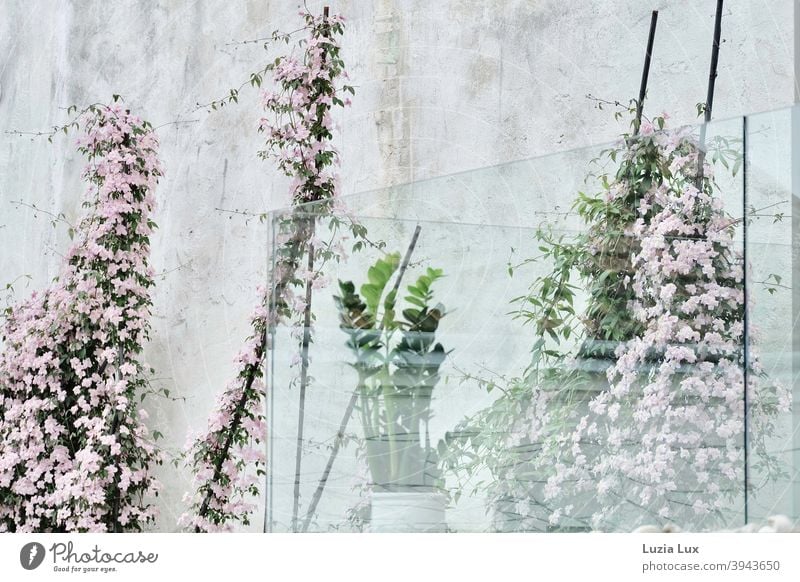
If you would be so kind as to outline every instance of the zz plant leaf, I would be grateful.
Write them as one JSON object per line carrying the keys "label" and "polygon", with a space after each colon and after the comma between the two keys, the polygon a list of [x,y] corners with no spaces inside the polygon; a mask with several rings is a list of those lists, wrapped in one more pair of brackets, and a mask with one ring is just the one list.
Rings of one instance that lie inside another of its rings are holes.
{"label": "zz plant leaf", "polygon": [[393,253],[377,261],[374,266],[370,267],[368,271],[368,277],[369,283],[363,284],[360,289],[361,294],[364,298],[368,312],[376,317],[383,293],[387,284],[399,266],[400,260],[400,253]]}

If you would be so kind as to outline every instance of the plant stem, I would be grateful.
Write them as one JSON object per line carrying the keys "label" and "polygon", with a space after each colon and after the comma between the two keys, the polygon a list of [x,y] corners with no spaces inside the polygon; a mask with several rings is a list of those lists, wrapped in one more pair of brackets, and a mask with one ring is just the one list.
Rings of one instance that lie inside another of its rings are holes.
{"label": "plant stem", "polygon": [[[222,467],[224,460],[226,460],[235,435],[241,422],[242,411],[247,401],[247,395],[251,388],[255,378],[255,374],[251,372],[247,375],[241,397],[236,406],[234,415],[231,421],[231,426],[226,437],[221,454],[217,457],[211,482],[218,482],[221,476]],[[265,329],[260,337],[256,350],[256,359],[260,363],[265,349],[267,337],[267,330]],[[207,514],[211,497],[211,490],[209,489],[198,511],[198,516],[204,518]],[[203,531],[198,525],[195,529],[195,533],[199,533]]]}
{"label": "plant stem", "polygon": [[416,226],[410,243],[398,272],[396,280],[392,290],[396,294],[399,290],[401,282],[408,267],[412,255],[418,241],[421,230],[421,226],[418,224]]}

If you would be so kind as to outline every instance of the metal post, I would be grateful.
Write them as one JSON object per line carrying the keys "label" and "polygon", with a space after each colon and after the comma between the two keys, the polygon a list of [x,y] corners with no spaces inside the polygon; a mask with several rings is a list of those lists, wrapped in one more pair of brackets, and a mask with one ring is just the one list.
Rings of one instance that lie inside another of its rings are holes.
{"label": "metal post", "polygon": [[705,145],[707,126],[711,119],[715,87],[715,83],[717,75],[721,33],[721,21],[723,5],[723,0],[717,0],[714,32],[707,90],[707,96],[704,108],[704,123],[701,127],[699,142],[698,163],[698,172],[696,184],[697,188],[700,189],[703,181],[705,153],[704,149]]}
{"label": "metal post", "polygon": [[658,10],[653,10],[651,16],[651,22],[647,45],[645,58],[640,85],[639,97],[637,101],[636,116],[634,124],[634,135],[638,134],[641,124],[641,120],[643,112],[644,99],[645,99],[648,81],[651,60],[655,34],[658,17]]}

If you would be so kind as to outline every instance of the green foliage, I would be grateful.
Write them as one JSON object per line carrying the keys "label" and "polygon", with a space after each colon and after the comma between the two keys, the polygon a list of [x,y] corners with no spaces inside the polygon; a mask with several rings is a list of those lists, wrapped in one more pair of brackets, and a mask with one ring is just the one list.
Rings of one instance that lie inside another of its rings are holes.
{"label": "green foliage", "polygon": [[368,269],[368,279],[369,283],[363,284],[360,289],[361,295],[365,298],[367,310],[377,318],[380,301],[386,286],[400,264],[400,257],[399,253],[393,253],[388,255],[383,259],[379,259],[373,266]]}
{"label": "green foliage", "polygon": [[[625,134],[619,146],[602,151],[597,161],[608,160],[617,168],[613,174],[603,173],[597,176],[601,190],[593,196],[580,191],[571,208],[585,226],[579,233],[572,235],[557,234],[549,227],[540,228],[536,234],[539,255],[516,265],[508,264],[512,276],[521,266],[532,263],[547,264],[547,270],[532,281],[527,294],[515,299],[515,316],[534,326],[538,338],[532,350],[534,367],[545,361],[552,363],[562,358],[577,344],[581,356],[611,358],[613,346],[639,335],[643,329],[628,308],[634,292],[630,284],[633,277],[632,258],[638,250],[638,242],[627,233],[638,218],[647,221],[662,209],[655,205],[640,214],[640,203],[646,193],[657,185],[676,179],[670,167],[674,157],[697,154],[697,145],[690,139],[677,139],[674,150],[665,149],[663,134],[634,135],[638,129],[634,118],[634,134]],[[709,140],[707,153],[712,163],[719,163],[734,174],[741,166],[740,145],[736,139],[716,137]],[[698,188],[711,195],[716,184],[707,176],[697,176]],[[575,308],[575,291],[583,289],[587,301],[579,313]],[[648,122],[656,129],[664,128],[664,118],[656,117]],[[635,113],[635,101],[629,109]]]}

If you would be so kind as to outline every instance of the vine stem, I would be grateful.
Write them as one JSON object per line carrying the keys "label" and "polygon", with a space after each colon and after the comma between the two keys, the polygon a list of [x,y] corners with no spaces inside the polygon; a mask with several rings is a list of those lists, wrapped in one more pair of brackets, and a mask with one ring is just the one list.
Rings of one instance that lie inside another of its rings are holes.
{"label": "vine stem", "polygon": [[[242,419],[242,411],[247,401],[247,395],[251,388],[255,378],[255,374],[253,370],[246,377],[241,397],[237,403],[234,415],[231,421],[231,427],[228,433],[221,453],[218,457],[214,467],[212,482],[218,482],[221,477],[221,473],[223,462],[228,458],[228,454],[234,438]],[[256,347],[256,352],[257,362],[261,361],[266,344],[267,334],[266,328],[260,336],[258,345]],[[198,516],[204,518],[208,512],[211,495],[211,489],[209,488],[198,511]],[[195,526],[195,533],[200,533],[203,531],[199,526]]]}
{"label": "vine stem", "polygon": [[[316,490],[313,496],[302,527],[302,532],[307,532],[323,493],[333,466],[345,437],[345,432],[354,411],[360,391],[359,386],[352,393],[344,414],[341,420],[331,452]],[[410,262],[411,257],[416,246],[421,230],[419,223],[416,227],[400,268],[392,290],[396,298],[401,282]]]}

